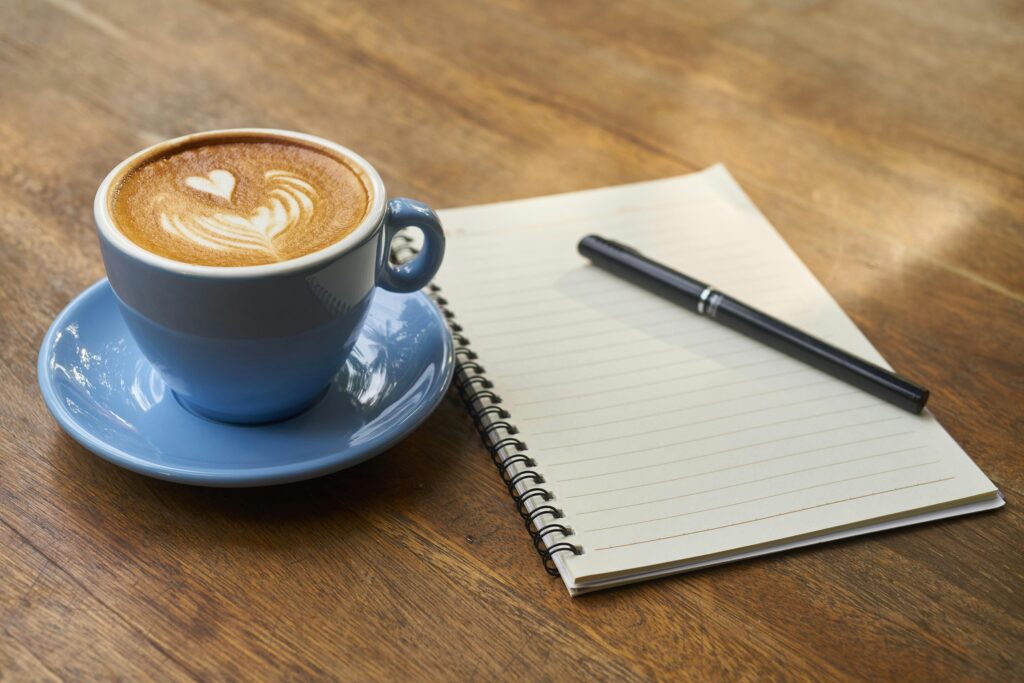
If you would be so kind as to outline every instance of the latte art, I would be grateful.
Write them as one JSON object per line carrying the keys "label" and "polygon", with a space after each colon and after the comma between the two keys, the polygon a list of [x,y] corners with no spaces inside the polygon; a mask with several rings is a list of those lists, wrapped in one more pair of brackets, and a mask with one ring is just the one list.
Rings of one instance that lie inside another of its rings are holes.
{"label": "latte art", "polygon": [[236,182],[235,177],[228,171],[220,169],[214,169],[206,177],[191,176],[185,179],[185,183],[188,187],[219,196],[230,201]]}
{"label": "latte art", "polygon": [[[200,213],[183,216],[160,213],[160,223],[164,230],[176,236],[193,242],[204,247],[225,251],[242,250],[261,250],[279,259],[280,255],[274,245],[274,238],[290,228],[301,228],[312,216],[317,193],[312,185],[294,174],[280,170],[269,170],[264,175],[270,186],[267,202],[250,215],[244,216],[232,212]],[[230,172],[218,169],[209,173],[209,178],[192,176],[185,181],[189,187],[220,196],[229,201],[236,181]]]}
{"label": "latte art", "polygon": [[371,200],[365,175],[348,161],[325,150],[271,138],[221,140],[176,151],[147,161],[126,173],[111,194],[112,215],[121,233],[147,250],[172,259],[204,265],[255,265],[288,260],[329,246],[355,229],[367,212]]}

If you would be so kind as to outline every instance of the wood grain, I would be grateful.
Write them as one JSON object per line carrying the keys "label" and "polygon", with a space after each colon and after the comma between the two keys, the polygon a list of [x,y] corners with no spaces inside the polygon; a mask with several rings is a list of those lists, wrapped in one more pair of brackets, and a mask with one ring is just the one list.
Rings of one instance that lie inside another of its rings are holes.
{"label": "wood grain", "polygon": [[[608,4],[519,0],[347,3],[305,2],[16,0],[0,4],[0,679],[164,679],[650,679],[1011,680],[1024,678],[1024,518],[1015,503],[1024,493],[1020,446],[1024,426],[1024,10],[1011,2],[788,1],[784,2],[637,0]],[[316,481],[265,490],[216,491],[159,483],[116,468],[87,453],[59,430],[39,397],[33,364],[52,316],[102,272],[90,209],[93,192],[108,168],[141,146],[186,132],[243,124],[308,131],[353,146],[378,166],[390,190],[444,208],[681,174],[721,160],[891,363],[934,389],[931,410],[1008,496],[1004,511],[810,549],[571,600],[560,583],[545,576],[466,415],[453,396],[408,440],[363,466]]]}

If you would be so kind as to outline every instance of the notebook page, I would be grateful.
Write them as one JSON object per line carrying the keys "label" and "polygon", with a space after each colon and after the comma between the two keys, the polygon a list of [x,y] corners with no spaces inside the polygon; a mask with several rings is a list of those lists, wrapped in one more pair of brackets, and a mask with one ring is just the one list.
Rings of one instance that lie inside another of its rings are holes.
{"label": "notebook page", "polygon": [[720,165],[699,174],[638,184],[442,212],[450,245],[438,281],[537,464],[584,553],[557,555],[566,583],[720,555],[992,496],[994,487],[929,414],[914,416],[593,267],[575,251],[578,240],[590,232],[616,239],[788,322],[879,364],[884,361]]}

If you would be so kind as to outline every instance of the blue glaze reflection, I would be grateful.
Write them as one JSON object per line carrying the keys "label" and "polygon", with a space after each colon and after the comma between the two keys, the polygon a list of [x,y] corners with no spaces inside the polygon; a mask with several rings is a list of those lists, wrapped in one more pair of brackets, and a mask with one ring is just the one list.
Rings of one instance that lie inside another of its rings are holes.
{"label": "blue glaze reflection", "polygon": [[44,341],[39,366],[41,387],[49,407],[64,428],[91,450],[120,465],[164,479],[222,486],[244,486],[292,481],[330,472],[356,463],[388,447],[422,421],[442,398],[453,372],[452,343],[442,316],[423,294],[401,295],[379,290],[359,340],[322,400],[307,412],[285,422],[259,426],[224,425],[193,416],[179,405],[158,373],[138,351],[121,318],[105,280],[81,295],[58,319]]}
{"label": "blue glaze reflection", "polygon": [[126,441],[127,445],[137,448],[144,444],[133,417],[137,407],[127,387],[124,370],[128,355],[137,356],[129,350],[130,345],[123,334],[111,340],[93,340],[83,337],[80,331],[82,326],[78,319],[67,324],[54,337],[50,355],[49,366],[66,409],[98,436]]}

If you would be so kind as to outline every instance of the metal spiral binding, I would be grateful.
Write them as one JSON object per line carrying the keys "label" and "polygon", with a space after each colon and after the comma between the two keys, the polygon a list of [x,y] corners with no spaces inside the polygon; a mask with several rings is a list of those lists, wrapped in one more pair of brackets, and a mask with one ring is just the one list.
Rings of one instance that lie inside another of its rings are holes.
{"label": "metal spiral binding", "polygon": [[[512,422],[510,412],[501,406],[501,397],[495,393],[493,383],[485,377],[485,368],[479,363],[477,354],[469,348],[470,342],[464,335],[438,285],[431,283],[426,290],[445,317],[455,342],[455,376],[453,386],[472,417],[480,436],[512,498],[548,574],[558,577],[559,573],[553,558],[559,552],[570,552],[574,555],[582,554],[583,548],[566,540],[574,534],[572,528],[556,521],[540,522],[545,516],[557,521],[565,516],[553,503],[554,495],[542,486],[545,478],[533,468],[537,464],[527,453],[527,444],[515,436],[519,431]],[[419,252],[412,239],[401,233],[392,238],[391,259],[400,264],[414,257]]]}

